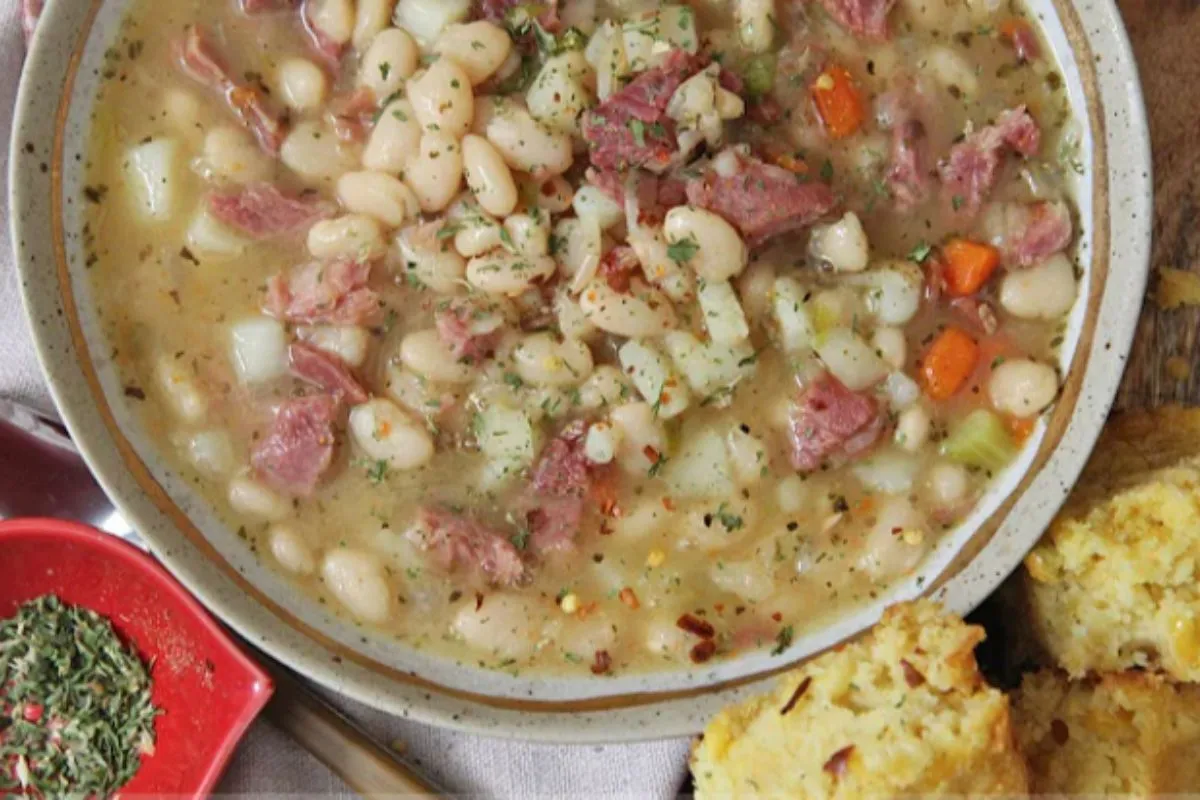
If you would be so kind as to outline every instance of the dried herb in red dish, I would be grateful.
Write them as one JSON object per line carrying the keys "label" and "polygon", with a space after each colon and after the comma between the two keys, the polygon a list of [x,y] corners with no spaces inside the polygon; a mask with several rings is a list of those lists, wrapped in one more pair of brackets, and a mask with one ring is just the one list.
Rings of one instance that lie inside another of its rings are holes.
{"label": "dried herb in red dish", "polygon": [[88,609],[67,605],[51,594],[21,605],[16,615],[0,623],[0,756],[0,795],[12,791],[42,796],[109,797],[132,778],[140,766],[142,756],[154,752],[154,718],[161,712],[151,703],[151,681],[146,665],[119,639],[108,620]]}

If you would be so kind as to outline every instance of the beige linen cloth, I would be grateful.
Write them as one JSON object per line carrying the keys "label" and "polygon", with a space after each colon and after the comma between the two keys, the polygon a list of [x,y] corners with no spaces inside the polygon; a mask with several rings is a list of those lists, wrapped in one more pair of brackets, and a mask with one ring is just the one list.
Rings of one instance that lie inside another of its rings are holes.
{"label": "beige linen cloth", "polygon": [[[683,776],[688,742],[677,740],[614,747],[537,745],[454,733],[396,719],[346,700],[334,701],[383,743],[405,742],[409,759],[448,791],[462,797],[535,798],[672,798]],[[23,49],[20,15],[21,0],[0,0],[0,175],[5,176],[0,205],[0,396],[52,412],[53,404],[44,385],[21,310],[13,264],[7,208],[8,144]],[[240,746],[218,790],[223,794],[269,796],[280,795],[351,796],[346,785],[267,722],[258,721]],[[51,0],[55,2],[81,2],[85,0]]]}

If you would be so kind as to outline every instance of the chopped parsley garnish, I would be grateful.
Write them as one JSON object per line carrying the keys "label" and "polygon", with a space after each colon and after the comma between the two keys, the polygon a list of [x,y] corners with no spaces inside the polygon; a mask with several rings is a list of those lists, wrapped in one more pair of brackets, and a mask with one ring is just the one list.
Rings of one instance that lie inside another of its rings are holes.
{"label": "chopped parsley garnish", "polygon": [[656,457],[654,462],[650,467],[648,471],[648,477],[657,477],[660,473],[662,469],[669,460],[669,458],[660,452],[655,452]]}
{"label": "chopped parsley garnish", "polygon": [[503,380],[507,385],[515,390],[517,390],[523,387],[524,383],[522,379],[518,374],[511,372],[505,372],[503,375]]}
{"label": "chopped parsley garnish", "polygon": [[453,237],[465,227],[460,223],[447,222],[437,231],[436,238],[439,241],[444,241]]}
{"label": "chopped parsley garnish", "polygon": [[928,242],[921,240],[912,250],[908,255],[908,259],[916,263],[921,264],[931,255],[933,248]]}
{"label": "chopped parsley garnish", "polygon": [[382,81],[387,81],[391,70],[391,66],[389,62],[381,62],[379,65],[379,70]]}
{"label": "chopped parsley garnish", "polygon": [[645,137],[646,127],[645,123],[641,119],[634,118],[629,120],[628,126],[638,147],[644,147],[646,143]]}
{"label": "chopped parsley garnish", "polygon": [[779,630],[775,637],[776,645],[771,652],[772,656],[780,655],[792,644],[794,636],[794,630],[792,625],[787,625]]}
{"label": "chopped parsley garnish", "polygon": [[718,508],[713,517],[718,521],[726,528],[727,532],[733,532],[741,529],[744,524],[743,518],[739,515],[734,514],[726,508],[726,504],[722,503]]}
{"label": "chopped parsley garnish", "polygon": [[822,163],[819,174],[822,180],[826,182],[831,182],[834,176],[834,168],[832,163],[829,159],[825,159]]}
{"label": "chopped parsley garnish", "polygon": [[384,459],[373,461],[366,470],[366,478],[374,485],[378,485],[386,480],[389,468],[388,461]]}
{"label": "chopped parsley garnish", "polygon": [[668,245],[667,252],[669,258],[677,264],[683,265],[689,262],[699,250],[700,246],[694,236],[690,236],[686,238],[672,242]]}

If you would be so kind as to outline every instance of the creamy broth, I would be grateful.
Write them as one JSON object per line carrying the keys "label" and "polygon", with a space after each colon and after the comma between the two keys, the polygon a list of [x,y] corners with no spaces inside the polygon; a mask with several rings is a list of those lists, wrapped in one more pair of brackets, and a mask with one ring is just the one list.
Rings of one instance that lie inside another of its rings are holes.
{"label": "creamy broth", "polygon": [[915,570],[938,537],[964,519],[995,473],[1014,457],[1058,392],[1057,349],[1077,290],[1069,205],[1075,129],[1057,71],[1022,5],[981,0],[903,0],[884,17],[854,17],[861,0],[656,4],[563,0],[554,7],[518,5],[493,24],[470,21],[514,3],[316,0],[296,10],[286,1],[139,3],[108,59],[88,171],[90,269],[116,362],[150,432],[260,557],[290,576],[300,589],[374,632],[491,668],[611,674],[726,657],[762,646],[782,654],[794,634],[868,599]]}

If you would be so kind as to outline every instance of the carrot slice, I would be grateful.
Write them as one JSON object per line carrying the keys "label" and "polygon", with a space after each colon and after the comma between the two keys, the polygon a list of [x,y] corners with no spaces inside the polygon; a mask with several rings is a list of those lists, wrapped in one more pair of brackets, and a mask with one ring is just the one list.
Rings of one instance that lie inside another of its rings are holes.
{"label": "carrot slice", "polygon": [[1032,433],[1036,424],[1036,418],[1021,418],[1009,416],[1005,418],[1005,424],[1010,433],[1018,443],[1023,443]]}
{"label": "carrot slice", "polygon": [[974,370],[978,359],[979,345],[966,333],[958,327],[947,327],[934,340],[921,362],[920,371],[921,382],[927,395],[935,401],[943,401],[949,399],[961,389]]}
{"label": "carrot slice", "polygon": [[865,105],[861,94],[848,70],[838,65],[830,65],[815,79],[810,88],[810,92],[817,110],[830,137],[834,139],[842,139],[855,133],[862,125],[866,116]]}
{"label": "carrot slice", "polygon": [[1000,262],[1000,255],[998,250],[990,245],[961,238],[953,238],[942,247],[945,263],[944,278],[948,294],[956,296],[969,296],[979,291],[995,271]]}

